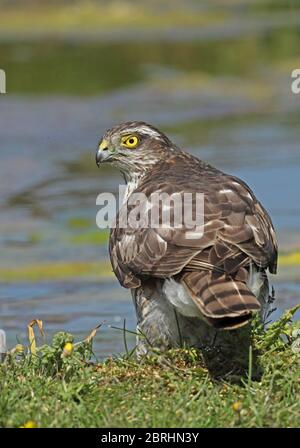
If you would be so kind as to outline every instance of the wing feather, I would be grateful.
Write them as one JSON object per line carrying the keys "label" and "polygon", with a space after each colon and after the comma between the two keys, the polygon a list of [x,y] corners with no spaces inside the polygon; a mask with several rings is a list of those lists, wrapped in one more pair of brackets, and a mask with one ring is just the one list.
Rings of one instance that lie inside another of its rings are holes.
{"label": "wing feather", "polygon": [[[139,229],[118,227],[118,217],[116,228],[112,229],[110,240],[110,253],[113,269],[121,283],[128,287],[138,286],[142,278],[151,277],[166,278],[175,275],[184,270],[188,271],[201,269],[208,270],[214,269],[222,272],[235,273],[243,266],[253,263],[264,269],[269,268],[271,272],[276,272],[277,248],[275,233],[270,218],[247,185],[236,177],[230,176],[208,166],[204,167],[187,156],[183,162],[177,154],[178,161],[170,163],[166,162],[155,169],[141,183],[135,192],[143,192],[148,197],[159,188],[161,192],[170,193],[200,192],[204,194],[204,215],[203,236],[193,239],[187,238],[188,232],[197,230],[184,227],[178,229],[171,226],[164,228],[143,228]],[[173,206],[171,202],[171,212],[174,213]]]}

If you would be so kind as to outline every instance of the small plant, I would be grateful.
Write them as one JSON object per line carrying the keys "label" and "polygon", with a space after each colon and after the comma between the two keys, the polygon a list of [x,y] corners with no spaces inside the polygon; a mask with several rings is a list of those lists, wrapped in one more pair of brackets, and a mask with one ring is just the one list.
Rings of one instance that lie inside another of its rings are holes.
{"label": "small plant", "polygon": [[34,370],[38,374],[49,376],[61,376],[66,380],[75,374],[80,369],[88,364],[94,356],[92,348],[92,341],[100,325],[93,330],[85,340],[75,343],[73,335],[65,332],[60,332],[54,335],[50,344],[43,344],[37,348],[36,340],[33,328],[34,326],[38,327],[40,333],[44,340],[43,324],[41,320],[31,320],[28,326],[29,346],[27,347],[21,344],[18,344],[6,354],[5,365],[17,365],[18,369],[27,368]]}
{"label": "small plant", "polygon": [[287,346],[291,346],[300,335],[297,331],[300,327],[300,322],[292,322],[292,319],[295,314],[300,308],[300,304],[290,309],[285,311],[279,319],[268,326],[268,328],[257,319],[253,320],[253,327],[252,331],[256,347],[263,352],[270,350],[284,350]]}
{"label": "small plant", "polygon": [[[155,349],[149,355],[137,360],[129,353],[98,363],[94,357],[92,347],[93,339],[99,327],[94,329],[84,341],[75,341],[73,335],[63,332],[56,333],[50,343],[37,344],[34,332],[37,328],[44,340],[43,323],[38,320],[31,321],[28,327],[29,346],[18,344],[6,354],[5,360],[0,366],[0,427],[20,427],[25,428],[48,427],[227,427],[298,426],[300,417],[300,404],[297,398],[300,394],[299,372],[300,368],[300,323],[291,320],[299,306],[287,311],[278,321],[266,327],[257,320],[253,321],[248,358],[245,372],[235,381],[238,374],[234,371],[232,376],[215,377],[207,367],[207,359],[219,357],[218,365],[229,362],[226,354],[212,347],[209,352],[192,348],[178,348],[163,353]],[[260,365],[261,373],[257,378],[253,364],[254,360]]]}

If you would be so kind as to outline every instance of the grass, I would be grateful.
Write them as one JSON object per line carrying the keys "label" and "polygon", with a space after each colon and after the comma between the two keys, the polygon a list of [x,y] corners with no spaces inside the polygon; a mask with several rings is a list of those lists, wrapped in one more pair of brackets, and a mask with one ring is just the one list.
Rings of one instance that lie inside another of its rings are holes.
{"label": "grass", "polygon": [[[266,329],[256,321],[252,329],[252,344],[261,373],[255,380],[251,373],[253,367],[250,362],[246,373],[239,377],[226,375],[217,378],[207,369],[202,352],[192,349],[175,349],[165,353],[160,353],[154,350],[152,354],[138,361],[130,355],[109,359],[102,363],[90,362],[93,332],[84,342],[74,344],[73,336],[62,332],[55,335],[51,344],[38,347],[35,354],[23,347],[17,346],[8,354],[4,363],[0,365],[0,427],[206,427],[295,427],[299,425],[300,413],[300,384],[299,323],[290,323],[296,307]],[[210,347],[212,358],[215,348]]]}

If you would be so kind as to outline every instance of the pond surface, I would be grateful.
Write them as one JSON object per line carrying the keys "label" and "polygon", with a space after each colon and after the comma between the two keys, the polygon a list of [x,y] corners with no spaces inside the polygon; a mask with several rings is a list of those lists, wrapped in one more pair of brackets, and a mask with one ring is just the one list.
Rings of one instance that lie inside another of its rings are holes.
{"label": "pond surface", "polygon": [[[95,262],[108,259],[106,235],[100,237],[94,220],[97,212],[96,197],[101,191],[116,191],[122,180],[117,172],[95,167],[94,157],[98,141],[105,129],[119,122],[134,119],[144,120],[161,128],[178,144],[210,163],[245,180],[270,212],[278,234],[281,251],[300,250],[300,181],[300,97],[291,93],[291,70],[299,65],[300,34],[296,25],[273,28],[261,25],[244,36],[241,30],[223,38],[219,30],[213,38],[207,39],[200,34],[178,39],[146,39],[137,43],[129,36],[126,42],[106,41],[0,43],[1,64],[7,68],[8,94],[0,96],[0,243],[1,249],[0,270],[14,271],[28,265],[32,267],[47,263],[53,268],[59,263]],[[87,335],[92,328],[103,322],[95,341],[95,354],[100,357],[124,351],[123,332],[109,326],[124,327],[134,330],[135,324],[134,310],[129,292],[122,289],[114,278],[106,279],[99,273],[99,278],[81,275],[77,278],[60,278],[52,277],[27,281],[21,278],[2,279],[0,285],[0,327],[7,331],[9,346],[26,339],[26,325],[33,318],[42,318],[48,339],[57,330],[71,331],[79,340]],[[275,284],[278,300],[275,318],[287,307],[300,301],[300,274],[296,266],[291,277],[284,269],[279,269],[279,275],[271,280]],[[134,337],[128,334],[129,345],[134,343]]]}

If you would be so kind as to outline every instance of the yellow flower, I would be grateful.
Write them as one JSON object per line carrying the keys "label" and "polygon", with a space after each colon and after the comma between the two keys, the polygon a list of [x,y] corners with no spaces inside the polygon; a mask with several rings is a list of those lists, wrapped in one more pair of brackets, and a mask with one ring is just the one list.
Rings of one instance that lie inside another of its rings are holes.
{"label": "yellow flower", "polygon": [[15,347],[15,352],[18,353],[22,353],[24,350],[24,348],[22,344],[17,344]]}
{"label": "yellow flower", "polygon": [[29,420],[26,422],[21,426],[19,427],[22,428],[37,428],[38,426],[36,422],[32,420]]}
{"label": "yellow flower", "polygon": [[71,355],[73,351],[73,344],[69,342],[65,344],[63,351],[63,356],[65,356],[66,357]]}
{"label": "yellow flower", "polygon": [[241,411],[242,407],[242,403],[240,401],[236,401],[238,402],[234,402],[232,405],[232,408],[234,411],[239,413]]}

